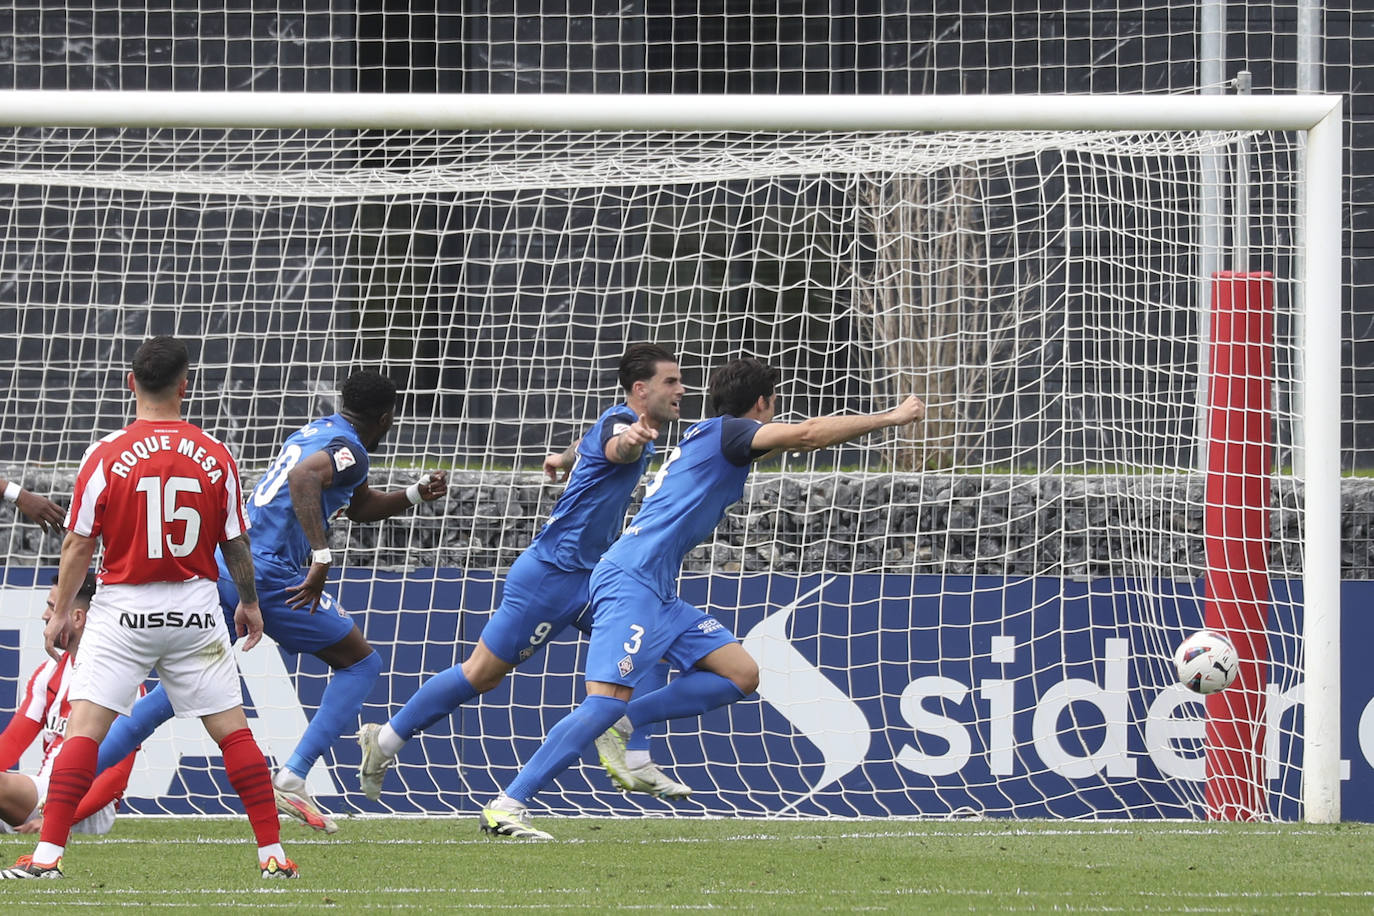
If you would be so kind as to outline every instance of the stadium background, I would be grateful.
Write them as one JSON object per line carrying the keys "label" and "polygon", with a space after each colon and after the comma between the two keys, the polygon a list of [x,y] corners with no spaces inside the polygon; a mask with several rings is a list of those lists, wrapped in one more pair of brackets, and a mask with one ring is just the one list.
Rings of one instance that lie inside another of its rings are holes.
{"label": "stadium background", "polygon": [[[1201,5],[1039,3],[1032,12],[1012,4],[781,3],[762,13],[756,4],[477,4],[441,9],[411,3],[356,7],[308,2],[267,10],[258,4],[202,6],[196,12],[114,6],[75,12],[44,4],[0,12],[0,88],[139,89],[352,92],[901,93],[1230,91],[1205,81],[1200,55]],[[356,350],[341,355],[280,338],[266,315],[190,307],[177,284],[129,280],[154,273],[157,226],[149,227],[147,246],[121,252],[121,266],[76,289],[56,270],[43,282],[0,284],[0,321],[17,331],[3,340],[6,430],[26,430],[25,440],[0,439],[0,468],[74,461],[92,436],[125,420],[117,348],[147,333],[172,332],[215,340],[214,365],[254,367],[244,378],[200,376],[201,386],[226,393],[201,420],[234,444],[249,469],[267,462],[282,430],[251,421],[258,413],[301,418],[327,408],[334,379],[317,370],[321,362],[382,361],[410,393],[403,409],[411,416],[463,416],[452,440],[425,440],[461,461],[499,457],[512,467],[535,464],[549,444],[568,440],[589,414],[587,400],[565,395],[605,386],[604,367],[623,341],[591,330],[568,345],[575,357],[542,379],[538,352],[520,349],[518,337],[549,304],[543,297],[516,295],[508,301],[511,340],[494,340],[478,320],[504,278],[456,267],[451,283],[472,293],[438,305],[385,288],[406,280],[391,276],[341,286],[337,275],[307,276],[300,304],[323,331],[346,326]],[[1368,82],[1374,14],[1351,5],[1327,4],[1318,89],[1348,94],[1342,469],[1355,474],[1374,466],[1374,409],[1368,369],[1372,335],[1363,291],[1374,284],[1368,201],[1374,169]],[[551,495],[544,487],[488,475],[464,482],[449,523],[351,531],[349,563],[359,566],[460,565],[469,570],[502,570],[524,543]],[[741,275],[725,249],[706,281],[720,316],[715,334],[740,351],[775,356],[777,327],[845,344],[818,358],[788,354],[790,371],[815,376],[802,411],[849,410],[861,401],[844,380],[863,359],[863,337],[855,328],[827,327],[813,335],[814,305],[793,292],[762,302],[748,281],[766,266],[752,262]],[[1256,93],[1299,88],[1295,3],[1228,4],[1222,79],[1248,69]],[[10,242],[0,254],[0,271],[17,274],[22,261],[68,257],[67,247],[44,249],[53,226],[44,195],[25,187],[6,208]],[[463,227],[494,255],[560,249],[559,223],[515,202],[504,220]],[[859,484],[848,504],[840,493],[822,561],[864,571],[863,532],[868,487],[958,486],[935,476],[919,484],[900,479]],[[1343,575],[1354,580],[1374,573],[1369,529],[1374,506],[1361,479],[1351,477],[1345,513]],[[359,210],[360,219],[439,250],[451,243],[430,209]],[[569,263],[602,261],[625,240],[622,226],[584,235],[542,279],[549,286],[575,286]],[[44,566],[56,561],[56,541],[12,528],[9,555]],[[650,304],[628,297],[565,304],[574,311],[621,313],[630,328]],[[276,279],[251,276],[225,278],[230,299],[271,300]],[[505,357],[513,351],[535,370],[521,381],[535,396],[503,397]],[[755,519],[735,519],[718,545],[693,558],[701,571],[729,553],[730,538]],[[913,519],[912,526],[940,526],[985,500],[969,492],[940,517]],[[80,258],[107,258],[91,225],[74,227]],[[1111,576],[1112,566],[1086,564],[1099,550],[1083,543],[1084,573]],[[81,393],[64,412],[42,407],[57,392]],[[444,542],[471,522],[472,541]],[[1181,571],[1197,573],[1198,558],[1184,556]],[[286,393],[267,405],[256,390]],[[802,539],[803,524],[776,529]],[[45,478],[60,493],[60,473]],[[289,239],[277,256],[292,258]]]}

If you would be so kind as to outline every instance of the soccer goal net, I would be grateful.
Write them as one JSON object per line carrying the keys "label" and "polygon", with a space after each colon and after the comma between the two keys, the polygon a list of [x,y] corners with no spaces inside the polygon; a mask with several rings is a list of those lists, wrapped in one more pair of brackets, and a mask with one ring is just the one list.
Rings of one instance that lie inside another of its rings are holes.
{"label": "soccer goal net", "polygon": [[[452,469],[452,498],[376,526],[335,522],[334,549],[345,558],[337,593],[385,662],[362,719],[384,721],[425,679],[466,657],[500,596],[502,575],[545,519],[560,488],[537,471],[619,397],[614,365],[628,342],[654,340],[677,353],[690,389],[683,418],[702,416],[701,391],[713,367],[740,354],[761,357],[782,370],[781,419],[884,408],[913,392],[929,404],[924,425],[758,466],[743,500],[686,562],[681,593],[728,624],[763,668],[759,696],[698,720],[672,722],[650,740],[652,757],[695,793],[677,804],[616,792],[591,753],[538,800],[557,814],[1333,818],[1338,815],[1337,371],[1339,104],[1331,99],[509,99],[225,96],[0,93],[2,211],[0,470],[65,504],[73,466],[89,442],[131,418],[124,376],[133,345],[156,332],[194,340],[190,417],[232,446],[251,486],[290,431],[337,407],[338,385],[352,367],[378,365],[404,389],[398,424],[374,459],[373,486],[405,485],[431,467]],[[357,789],[358,748],[346,737],[310,777],[322,804],[340,813],[467,814],[508,782],[551,725],[580,701],[584,641],[565,633],[500,687],[408,744],[376,804]],[[229,812],[235,802],[196,723],[171,722],[144,747],[128,796],[136,812]],[[266,647],[241,656],[251,722],[271,757],[286,758],[328,680],[323,664]],[[4,626],[21,632],[5,682],[18,689],[41,657],[41,577],[56,561],[57,541],[16,523],[5,545]],[[1227,632],[1242,658],[1236,685],[1207,699],[1178,684],[1170,658],[1178,643],[1203,626]]]}

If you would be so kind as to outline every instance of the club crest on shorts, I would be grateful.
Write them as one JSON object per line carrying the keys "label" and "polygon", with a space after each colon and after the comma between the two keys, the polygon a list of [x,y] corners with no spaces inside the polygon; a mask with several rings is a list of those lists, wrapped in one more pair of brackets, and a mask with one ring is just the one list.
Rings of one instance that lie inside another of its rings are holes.
{"label": "club crest on shorts", "polygon": [[632,657],[627,655],[620,660],[618,664],[618,670],[621,677],[626,677],[634,670],[634,666]]}

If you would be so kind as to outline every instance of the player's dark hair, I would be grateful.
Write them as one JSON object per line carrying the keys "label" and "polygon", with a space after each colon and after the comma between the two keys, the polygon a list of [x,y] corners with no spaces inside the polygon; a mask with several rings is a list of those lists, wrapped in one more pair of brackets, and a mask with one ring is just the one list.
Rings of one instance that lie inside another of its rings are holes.
{"label": "player's dark hair", "polygon": [[728,414],[734,416],[740,416],[754,407],[760,397],[767,398],[772,396],[780,379],[779,371],[757,359],[746,357],[733,360],[717,368],[711,376],[708,387],[707,402],[712,415]]}
{"label": "player's dark hair", "polygon": [[664,348],[655,344],[644,342],[640,342],[629,345],[619,362],[618,377],[620,384],[625,391],[629,392],[636,381],[652,379],[656,373],[658,363],[665,362],[677,363],[676,357]]}
{"label": "player's dark hair", "polygon": [[[81,585],[76,594],[76,598],[84,601],[88,604],[95,594],[97,587],[97,579],[95,573],[88,571]],[[51,584],[55,585],[58,584],[58,574],[54,573],[51,579]]]}
{"label": "player's dark hair", "polygon": [[146,340],[136,351],[132,364],[132,371],[139,386],[149,394],[161,394],[175,386],[189,368],[189,354],[185,343],[172,336],[162,335]]}
{"label": "player's dark hair", "polygon": [[344,409],[370,420],[377,420],[384,414],[394,409],[397,397],[396,384],[389,378],[374,370],[362,369],[354,372],[347,378],[341,389],[342,403]]}

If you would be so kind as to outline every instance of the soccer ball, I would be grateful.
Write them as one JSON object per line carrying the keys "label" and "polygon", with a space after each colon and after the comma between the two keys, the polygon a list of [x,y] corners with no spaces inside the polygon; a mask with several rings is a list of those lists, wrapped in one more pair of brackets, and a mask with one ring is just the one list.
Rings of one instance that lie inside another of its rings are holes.
{"label": "soccer ball", "polygon": [[1224,635],[1216,631],[1202,630],[1191,635],[1179,646],[1174,655],[1174,661],[1180,681],[1189,689],[1200,694],[1210,694],[1223,690],[1234,682],[1238,672],[1238,655],[1232,642]]}

